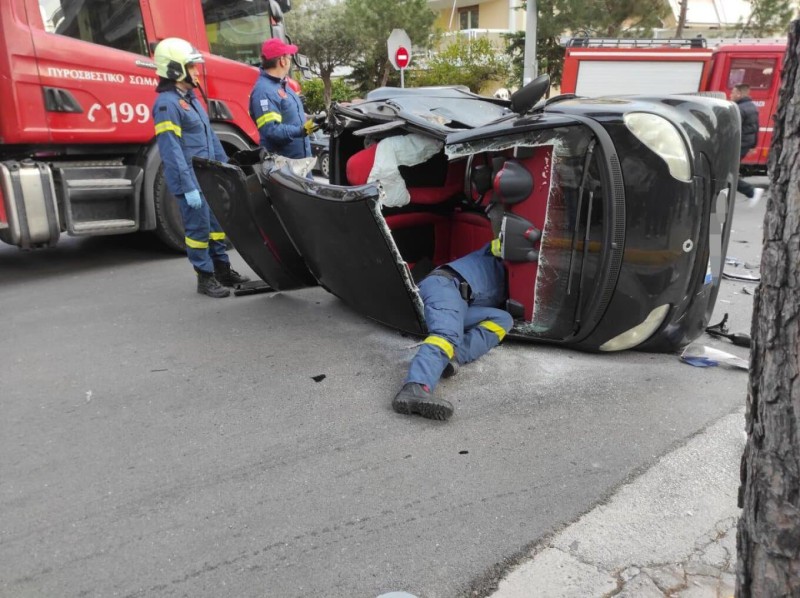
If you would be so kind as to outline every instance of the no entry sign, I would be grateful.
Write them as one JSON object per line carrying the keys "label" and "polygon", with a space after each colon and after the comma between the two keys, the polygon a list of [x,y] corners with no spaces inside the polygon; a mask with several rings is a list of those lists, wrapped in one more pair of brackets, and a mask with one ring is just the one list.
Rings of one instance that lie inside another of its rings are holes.
{"label": "no entry sign", "polygon": [[405,47],[401,46],[397,50],[395,56],[395,61],[399,69],[405,69],[409,65],[410,59],[410,53]]}
{"label": "no entry sign", "polygon": [[411,58],[411,40],[405,31],[401,29],[394,29],[387,40],[388,44],[388,57],[393,66],[397,69],[401,71],[409,66]]}

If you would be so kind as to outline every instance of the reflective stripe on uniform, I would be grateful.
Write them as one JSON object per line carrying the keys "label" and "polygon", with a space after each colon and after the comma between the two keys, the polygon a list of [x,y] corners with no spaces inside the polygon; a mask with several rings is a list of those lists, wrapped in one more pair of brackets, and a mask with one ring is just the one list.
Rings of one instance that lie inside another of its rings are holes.
{"label": "reflective stripe on uniform", "polygon": [[227,235],[223,232],[210,232],[209,236],[210,240],[215,241],[220,241],[225,240],[226,236]]}
{"label": "reflective stripe on uniform", "polygon": [[185,237],[185,242],[188,247],[194,249],[208,249],[209,245],[208,241],[199,241],[192,239],[188,237]]}
{"label": "reflective stripe on uniform", "polygon": [[478,325],[488,330],[496,335],[501,342],[506,335],[506,331],[503,328],[492,321],[488,320],[479,323]]}
{"label": "reflective stripe on uniform", "polygon": [[444,338],[436,336],[431,335],[426,338],[423,342],[423,344],[430,344],[435,346],[440,349],[447,355],[448,359],[452,359],[454,355],[454,348],[452,344]]}
{"label": "reflective stripe on uniform", "polygon": [[178,137],[182,137],[182,131],[181,127],[175,124],[170,121],[165,121],[159,123],[155,125],[155,134],[158,135],[165,132],[171,131]]}
{"label": "reflective stripe on uniform", "polygon": [[256,121],[256,124],[259,129],[268,123],[273,121],[278,123],[282,123],[282,117],[280,113],[274,112],[263,113]]}

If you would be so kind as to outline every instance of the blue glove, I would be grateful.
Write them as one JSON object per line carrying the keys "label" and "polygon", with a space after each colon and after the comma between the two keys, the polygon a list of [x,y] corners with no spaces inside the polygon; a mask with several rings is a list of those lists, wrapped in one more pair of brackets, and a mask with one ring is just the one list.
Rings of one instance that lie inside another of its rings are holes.
{"label": "blue glove", "polygon": [[201,195],[198,190],[194,190],[187,192],[184,196],[188,204],[191,208],[196,209],[200,208],[202,204]]}

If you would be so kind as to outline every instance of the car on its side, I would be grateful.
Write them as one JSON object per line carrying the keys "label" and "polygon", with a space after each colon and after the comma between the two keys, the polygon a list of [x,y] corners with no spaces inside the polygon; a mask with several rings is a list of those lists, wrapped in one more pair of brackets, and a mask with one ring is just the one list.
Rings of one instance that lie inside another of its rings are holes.
{"label": "car on its side", "polygon": [[321,130],[317,130],[309,136],[311,147],[312,156],[317,158],[313,171],[328,180],[330,174],[329,161],[329,136]]}
{"label": "car on its side", "polygon": [[319,284],[371,319],[410,333],[425,335],[424,309],[415,283],[430,270],[498,238],[508,274],[508,310],[516,319],[510,338],[552,343],[593,351],[640,350],[673,351],[698,337],[708,324],[718,292],[730,233],[738,167],[739,118],[735,104],[718,98],[687,95],[591,98],[564,96],[541,100],[550,82],[541,76],[506,100],[479,96],[459,87],[374,90],[359,105],[333,106],[326,121],[330,137],[330,183],[311,182],[302,170],[266,156],[249,177],[237,166],[195,159],[202,188],[222,226],[251,268],[276,290]]}

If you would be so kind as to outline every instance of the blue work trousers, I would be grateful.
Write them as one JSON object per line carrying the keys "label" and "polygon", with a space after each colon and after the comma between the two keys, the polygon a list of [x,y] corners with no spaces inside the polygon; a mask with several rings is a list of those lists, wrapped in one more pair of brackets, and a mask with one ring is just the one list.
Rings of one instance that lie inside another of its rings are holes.
{"label": "blue work trousers", "polygon": [[201,193],[202,203],[199,208],[191,208],[182,194],[177,198],[185,230],[185,241],[187,249],[187,256],[192,265],[198,270],[210,273],[214,272],[214,262],[230,263],[226,252],[225,235],[204,197]]}
{"label": "blue work trousers", "polygon": [[419,289],[424,305],[425,319],[429,334],[413,359],[405,383],[414,382],[426,385],[433,391],[449,359],[455,359],[460,365],[474,361],[499,344],[514,323],[511,315],[504,310],[492,307],[470,305],[462,298],[458,288],[458,282],[441,276],[429,276],[420,283]]}

